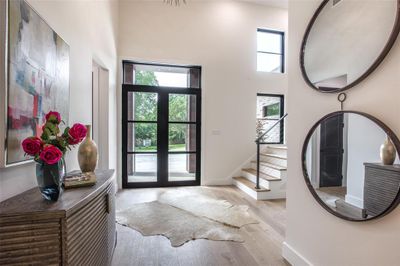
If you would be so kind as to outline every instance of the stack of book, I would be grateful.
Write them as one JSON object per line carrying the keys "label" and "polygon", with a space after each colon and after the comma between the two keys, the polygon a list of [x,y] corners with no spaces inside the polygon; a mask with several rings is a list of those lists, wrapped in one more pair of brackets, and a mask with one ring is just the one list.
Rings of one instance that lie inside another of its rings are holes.
{"label": "stack of book", "polygon": [[83,173],[79,171],[74,171],[67,174],[64,179],[64,183],[63,184],[65,189],[78,187],[91,186],[95,184],[96,182],[96,176],[94,172],[89,172]]}

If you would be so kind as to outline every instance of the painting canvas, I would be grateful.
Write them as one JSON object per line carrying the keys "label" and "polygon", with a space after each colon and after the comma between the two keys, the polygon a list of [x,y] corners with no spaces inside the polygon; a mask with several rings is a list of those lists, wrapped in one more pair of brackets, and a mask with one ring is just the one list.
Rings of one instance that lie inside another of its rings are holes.
{"label": "painting canvas", "polygon": [[41,128],[45,121],[45,115],[48,111],[53,110],[59,111],[64,121],[68,124],[69,104],[69,47],[63,39],[23,0],[8,1],[8,26],[7,59],[6,90],[6,117],[5,136],[6,140],[5,149],[5,165],[16,164],[27,160],[21,147],[22,140],[29,136],[40,136]]}

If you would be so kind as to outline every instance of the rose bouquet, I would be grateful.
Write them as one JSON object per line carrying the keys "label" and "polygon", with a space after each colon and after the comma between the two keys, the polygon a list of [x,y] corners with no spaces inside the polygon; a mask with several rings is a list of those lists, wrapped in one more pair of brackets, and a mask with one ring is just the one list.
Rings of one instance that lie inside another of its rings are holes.
{"label": "rose bouquet", "polygon": [[57,112],[51,111],[45,116],[46,121],[42,128],[42,133],[40,138],[34,136],[26,138],[22,143],[22,147],[26,155],[32,156],[37,163],[36,170],[36,174],[39,186],[43,196],[49,200],[57,200],[62,191],[61,187],[65,172],[64,154],[75,145],[80,143],[85,138],[87,131],[86,127],[78,122],[71,127],[66,127],[62,134],[59,125],[63,122],[59,113]]}
{"label": "rose bouquet", "polygon": [[58,163],[68,150],[71,150],[71,146],[78,144],[85,138],[87,131],[86,127],[78,122],[71,127],[66,127],[63,133],[61,136],[59,126],[62,122],[60,114],[57,112],[50,111],[46,116],[46,122],[42,127],[43,132],[40,138],[36,137],[27,137],[21,144],[26,155],[33,156],[35,161],[39,163],[45,163],[50,165]]}

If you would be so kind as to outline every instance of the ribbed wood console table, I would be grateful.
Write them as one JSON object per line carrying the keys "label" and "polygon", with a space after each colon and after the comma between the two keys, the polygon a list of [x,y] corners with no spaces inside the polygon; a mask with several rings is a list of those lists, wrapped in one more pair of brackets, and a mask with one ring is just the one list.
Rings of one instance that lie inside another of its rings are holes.
{"label": "ribbed wood console table", "polygon": [[93,186],[65,190],[60,199],[54,203],[47,202],[42,197],[38,188],[34,188],[0,203],[0,265],[100,265],[110,265],[116,241],[115,228],[115,182],[113,177],[114,169],[106,171],[96,171],[97,183]]}
{"label": "ribbed wood console table", "polygon": [[384,165],[380,163],[364,163],[365,167],[364,195],[364,207],[368,215],[373,216],[379,215],[389,207],[395,199],[397,194],[399,190],[400,178],[400,165]]}

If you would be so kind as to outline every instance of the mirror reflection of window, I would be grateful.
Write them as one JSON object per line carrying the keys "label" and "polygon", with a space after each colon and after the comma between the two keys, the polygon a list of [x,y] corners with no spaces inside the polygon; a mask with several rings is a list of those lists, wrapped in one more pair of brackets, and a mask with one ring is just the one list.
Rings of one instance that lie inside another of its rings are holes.
{"label": "mirror reflection of window", "polygon": [[347,78],[347,74],[343,74],[335,77],[327,78],[325,79],[314,83],[314,85],[318,88],[323,91],[334,91],[347,86],[348,85]]}

